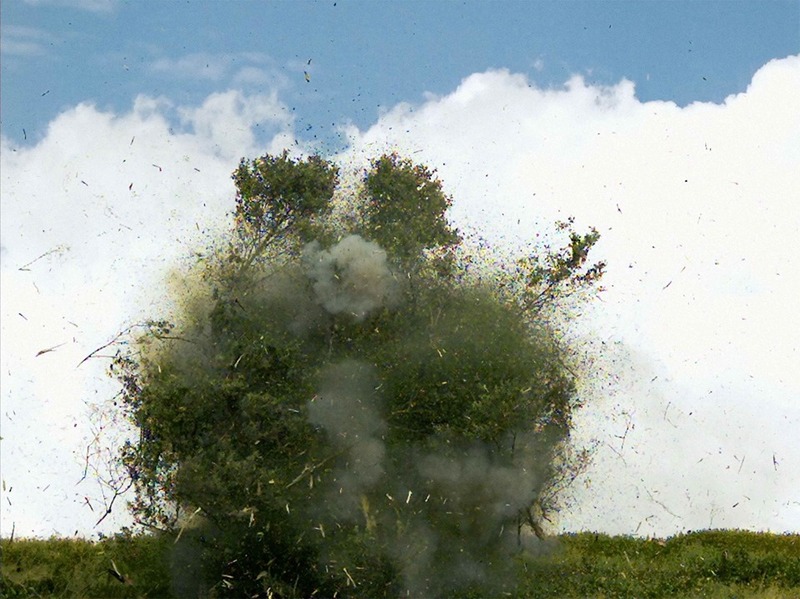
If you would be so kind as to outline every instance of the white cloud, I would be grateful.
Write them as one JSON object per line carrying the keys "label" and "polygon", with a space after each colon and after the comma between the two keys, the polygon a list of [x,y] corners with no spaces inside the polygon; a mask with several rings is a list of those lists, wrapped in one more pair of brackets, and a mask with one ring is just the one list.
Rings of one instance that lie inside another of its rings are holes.
{"label": "white cloud", "polygon": [[205,52],[189,53],[176,58],[164,57],[157,59],[149,65],[149,70],[153,73],[175,79],[218,83],[229,82],[234,85],[247,87],[260,86],[275,90],[284,87],[287,79],[280,73],[268,56],[255,52],[223,53],[212,54]]}
{"label": "white cloud", "polygon": [[39,56],[47,53],[46,45],[53,42],[53,37],[49,33],[35,27],[19,26],[10,25],[2,28],[2,34],[0,37],[0,51],[3,55],[10,56]]}
{"label": "white cloud", "polygon": [[[472,227],[498,243],[516,247],[556,219],[575,214],[579,227],[594,225],[603,233],[597,255],[609,260],[608,291],[579,332],[611,346],[596,365],[608,373],[589,388],[597,400],[581,420],[580,435],[603,441],[582,504],[565,514],[563,526],[645,534],[715,526],[800,530],[800,476],[798,334],[799,260],[792,243],[800,227],[800,105],[800,56],[764,65],[746,92],[719,104],[693,104],[682,109],[668,102],[640,102],[630,81],[603,88],[573,77],[562,89],[540,90],[522,76],[498,70],[469,76],[452,94],[428,98],[421,106],[397,105],[367,131],[347,129],[354,148],[343,158],[355,164],[384,150],[395,150],[437,168],[455,204],[451,215],[460,227]],[[230,176],[240,157],[278,151],[293,139],[292,120],[276,95],[254,96],[231,91],[210,95],[200,107],[173,106],[168,100],[139,97],[129,113],[113,114],[82,103],[58,116],[37,146],[15,149],[5,137],[0,140],[2,195],[0,274],[3,478],[8,486],[0,514],[3,535],[16,523],[17,534],[89,532],[97,517],[84,503],[87,496],[97,508],[101,491],[91,482],[76,486],[89,438],[84,401],[95,403],[113,391],[98,360],[74,366],[125,324],[159,314],[160,298],[152,296],[168,269],[202,243],[204,225],[223,223],[234,193]],[[185,127],[173,134],[175,113]],[[38,351],[59,345],[54,351],[35,357]]]}
{"label": "white cloud", "polygon": [[[188,125],[201,137],[208,140],[215,151],[226,157],[233,158],[249,155],[261,154],[265,151],[257,145],[254,127],[265,125],[271,129],[277,128],[285,133],[289,131],[293,121],[290,110],[278,100],[276,94],[248,96],[238,91],[211,94],[199,108],[180,108],[179,113],[184,123]],[[288,138],[284,135],[281,140]]]}
{"label": "white cloud", "polygon": [[155,73],[164,74],[183,79],[200,79],[212,81],[220,81],[230,68],[230,61],[226,56],[204,53],[193,53],[176,59],[164,58],[156,59],[149,68]]}
{"label": "white cloud", "polygon": [[[474,229],[497,243],[516,248],[539,232],[553,232],[550,223],[574,214],[580,227],[596,226],[603,235],[597,254],[609,262],[605,293],[588,326],[602,339],[621,342],[624,352],[607,356],[613,401],[607,387],[598,403],[606,410],[589,410],[581,421],[582,435],[596,434],[603,442],[583,506],[564,515],[563,526],[649,534],[714,526],[800,530],[800,505],[795,491],[800,485],[800,409],[795,403],[800,394],[797,298],[800,294],[800,258],[793,249],[800,221],[800,56],[765,64],[746,91],[717,104],[696,103],[682,109],[670,102],[639,102],[632,81],[608,87],[588,85],[576,75],[561,89],[537,89],[523,76],[500,70],[471,75],[452,93],[417,106],[397,105],[367,131],[349,130],[351,161],[384,150],[395,150],[436,167],[455,203],[450,215],[459,226]],[[634,427],[622,452],[618,437],[629,423]],[[744,467],[730,460],[747,456]],[[773,468],[773,452],[781,467]]]}
{"label": "white cloud", "polygon": [[[7,485],[0,520],[4,536],[16,525],[16,535],[91,533],[105,491],[90,479],[76,486],[83,473],[86,448],[94,433],[87,419],[88,409],[113,395],[115,386],[104,375],[105,361],[92,359],[76,369],[80,361],[126,325],[160,315],[164,302],[153,290],[164,289],[166,273],[194,250],[202,249],[207,227],[224,225],[235,192],[230,177],[241,156],[253,156],[271,149],[252,131],[260,125],[280,141],[292,136],[290,121],[274,96],[245,96],[236,91],[211,95],[201,107],[173,107],[167,100],[138,97],[129,113],[113,114],[84,103],[66,111],[52,122],[44,139],[34,147],[15,148],[7,138],[1,140],[2,211],[0,267],[2,395],[2,477]],[[173,134],[168,116],[174,111],[183,116],[187,131]],[[118,502],[114,520],[110,520],[99,530],[112,531],[124,513],[124,503]],[[38,351],[56,346],[55,350],[37,356]],[[95,511],[84,503],[87,496]]]}
{"label": "white cloud", "polygon": [[34,6],[50,6],[63,7],[99,13],[104,12],[111,12],[117,4],[117,0],[24,0],[26,4]]}
{"label": "white cloud", "polygon": [[19,56],[32,56],[44,54],[44,49],[40,43],[29,40],[12,40],[3,39],[0,43],[0,50],[3,54]]}

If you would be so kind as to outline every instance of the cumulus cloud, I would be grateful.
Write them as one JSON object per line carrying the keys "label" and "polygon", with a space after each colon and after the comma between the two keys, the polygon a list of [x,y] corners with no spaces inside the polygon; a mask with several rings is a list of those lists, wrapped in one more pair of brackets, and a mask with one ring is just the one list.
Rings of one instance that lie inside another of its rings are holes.
{"label": "cumulus cloud", "polygon": [[[458,227],[479,232],[495,244],[515,249],[554,233],[550,223],[574,214],[578,227],[596,226],[602,235],[596,254],[609,263],[604,300],[577,334],[622,344],[626,351],[607,358],[608,377],[597,397],[604,410],[587,411],[580,423],[585,435],[598,435],[602,443],[584,506],[600,506],[566,514],[563,526],[630,532],[667,534],[679,530],[721,525],[781,530],[800,527],[800,510],[794,490],[800,485],[800,445],[794,432],[800,424],[800,413],[793,400],[800,395],[796,331],[800,330],[800,318],[793,308],[800,293],[800,258],[788,248],[800,227],[800,100],[800,56],[770,62],[757,72],[747,90],[718,104],[697,103],[681,108],[670,102],[640,102],[630,80],[610,86],[590,85],[576,75],[558,89],[541,89],[527,77],[501,70],[469,75],[453,93],[415,106],[397,105],[366,131],[349,130],[351,148],[343,159],[359,162],[375,151],[394,150],[437,168],[447,191],[455,197],[451,216]],[[724,460],[749,456],[741,469]],[[625,447],[618,441],[628,431]]]}
{"label": "cumulus cloud", "polygon": [[[86,451],[99,423],[89,424],[87,412],[115,394],[115,387],[104,374],[107,361],[98,358],[75,367],[86,355],[112,338],[124,326],[167,313],[163,289],[168,272],[194,253],[203,251],[209,235],[225,225],[235,192],[230,177],[240,158],[283,147],[281,141],[291,126],[275,96],[246,96],[238,92],[211,95],[203,105],[194,107],[173,106],[168,100],[139,96],[127,113],[111,113],[85,103],[67,110],[50,123],[46,136],[36,145],[16,148],[5,136],[0,141],[0,174],[2,178],[1,324],[3,477],[9,490],[0,519],[4,536],[16,525],[17,535],[91,533],[108,490],[89,478],[76,487],[84,472]],[[99,530],[112,531],[121,521],[109,518]],[[258,125],[270,135],[264,147]],[[125,521],[122,501],[115,515]],[[105,421],[107,434],[114,424]]]}
{"label": "cumulus cloud", "polygon": [[[800,528],[798,428],[800,424],[796,297],[800,296],[799,261],[791,243],[800,227],[800,75],[800,56],[770,62],[757,72],[747,90],[718,104],[696,103],[682,108],[668,102],[640,102],[631,81],[601,88],[575,76],[558,89],[541,89],[526,77],[501,70],[470,75],[452,94],[428,98],[421,106],[397,105],[365,132],[349,127],[350,150],[339,158],[356,166],[384,150],[395,150],[436,168],[454,202],[451,217],[460,229],[480,231],[488,239],[512,250],[551,233],[551,222],[575,214],[578,227],[594,225],[602,234],[597,256],[609,262],[605,297],[572,334],[612,347],[594,367],[602,374],[584,390],[595,400],[579,419],[579,438],[601,440],[590,488],[563,517],[563,527],[656,535],[716,525],[779,530]],[[167,271],[193,251],[203,250],[205,228],[224,225],[234,191],[229,175],[240,158],[290,146],[294,124],[278,97],[221,91],[198,106],[175,106],[165,99],[139,97],[129,112],[114,114],[85,103],[69,109],[51,123],[46,136],[36,146],[18,147],[0,138],[2,201],[0,272],[3,479],[8,487],[0,518],[4,536],[15,522],[17,534],[89,532],[97,518],[84,499],[97,508],[105,491],[88,481],[76,487],[93,432],[86,423],[86,405],[114,395],[99,360],[75,365],[123,326],[167,310],[158,294]],[[352,309],[349,287],[328,276],[352,267],[354,289],[361,285],[360,267],[341,247],[319,250],[320,301],[335,310]],[[372,304],[356,305],[354,313],[366,315]]]}
{"label": "cumulus cloud", "polygon": [[247,95],[234,89],[223,93],[216,93],[209,95],[200,107],[180,107],[178,112],[183,123],[191,128],[197,136],[210,142],[212,149],[228,159],[263,153],[264,149],[258,147],[255,126],[279,131],[271,141],[273,145],[266,150],[274,152],[283,147],[293,137],[290,133],[293,121],[291,114],[287,107],[279,101],[275,93],[267,95]]}

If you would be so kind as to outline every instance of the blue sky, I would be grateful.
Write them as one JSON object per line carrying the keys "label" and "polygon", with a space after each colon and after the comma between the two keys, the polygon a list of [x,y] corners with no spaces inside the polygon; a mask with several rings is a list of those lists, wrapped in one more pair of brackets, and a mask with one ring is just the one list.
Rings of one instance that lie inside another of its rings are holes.
{"label": "blue sky", "polygon": [[[330,154],[341,165],[345,196],[369,158],[393,150],[436,169],[453,201],[449,217],[457,227],[514,256],[526,252],[533,238],[565,243],[552,223],[573,215],[578,228],[596,227],[601,234],[595,255],[608,263],[603,294],[566,328],[577,348],[594,356],[591,375],[579,387],[587,408],[576,417],[575,443],[595,446],[596,458],[553,528],[659,536],[712,527],[800,532],[800,347],[799,254],[787,250],[800,228],[800,1],[462,2],[192,2],[92,0],[8,0],[0,3],[0,279],[0,460],[2,467],[0,535],[94,535],[130,523],[121,508],[98,527],[96,512],[109,502],[113,449],[126,435],[109,403],[116,390],[102,358],[75,365],[125,327],[148,318],[168,317],[187,265],[213,234],[225,231],[235,191],[230,177],[240,158],[283,151]],[[82,480],[93,438],[106,449],[89,455],[92,475]]]}
{"label": "blue sky", "polygon": [[211,92],[234,87],[253,92],[276,88],[297,119],[297,136],[324,141],[323,150],[339,144],[333,125],[349,121],[362,128],[373,122],[379,113],[401,101],[419,103],[425,93],[446,94],[469,74],[499,67],[526,74],[539,86],[559,86],[576,72],[592,83],[610,84],[625,78],[634,81],[640,100],[670,100],[682,105],[696,101],[715,101],[744,90],[754,72],[769,60],[796,53],[800,47],[800,3],[795,0],[738,1],[494,2],[417,1],[181,2],[94,0],[14,0],[2,3],[2,127],[4,135],[19,142],[41,139],[48,122],[64,109],[80,102],[92,102],[102,109],[127,110],[137,95],[164,96],[177,103],[197,103]]}

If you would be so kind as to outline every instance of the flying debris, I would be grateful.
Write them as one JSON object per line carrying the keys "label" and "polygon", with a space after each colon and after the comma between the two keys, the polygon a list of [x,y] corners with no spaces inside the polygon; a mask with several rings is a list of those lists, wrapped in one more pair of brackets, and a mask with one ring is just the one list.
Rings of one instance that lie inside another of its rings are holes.
{"label": "flying debris", "polygon": [[54,351],[58,348],[66,344],[62,343],[55,346],[38,351],[35,357],[38,357],[47,353],[53,352]]}
{"label": "flying debris", "polygon": [[124,576],[120,573],[116,565],[113,560],[111,560],[112,568],[107,569],[108,574],[112,576],[117,579],[120,583],[126,584],[126,580]]}
{"label": "flying debris", "polygon": [[156,168],[161,172],[163,171],[162,167],[156,164],[154,164],[150,165]]}
{"label": "flying debris", "polygon": [[[60,245],[42,254],[33,260],[29,262],[18,268],[19,271],[27,271],[31,270],[28,267],[43,258],[54,253],[61,253],[69,249],[68,246]],[[38,293],[38,286],[37,291]]]}

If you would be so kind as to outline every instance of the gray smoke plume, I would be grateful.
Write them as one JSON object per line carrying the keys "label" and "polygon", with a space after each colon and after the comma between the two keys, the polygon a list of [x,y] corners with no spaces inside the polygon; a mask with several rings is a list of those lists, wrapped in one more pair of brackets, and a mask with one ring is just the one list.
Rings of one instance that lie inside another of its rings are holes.
{"label": "gray smoke plume", "polygon": [[524,469],[507,464],[499,464],[492,460],[486,448],[476,445],[465,451],[463,455],[457,457],[432,454],[425,457],[418,463],[418,472],[432,489],[436,489],[442,496],[447,498],[460,509],[467,511],[480,506],[482,516],[490,527],[493,522],[500,522],[515,514],[522,508],[526,507],[535,498],[536,486],[535,477],[530,473],[527,477]]}
{"label": "gray smoke plume", "polygon": [[547,445],[533,434],[518,434],[504,451],[496,444],[477,442],[461,445],[443,437],[430,437],[421,448],[394,446],[390,456],[383,438],[388,431],[376,368],[355,360],[347,360],[326,366],[319,376],[318,393],[308,405],[309,422],[324,429],[342,453],[330,478],[325,508],[333,518],[362,522],[378,536],[403,577],[403,594],[433,597],[477,584],[487,591],[502,593],[514,584],[513,554],[529,547],[531,540],[520,537],[519,514],[534,503],[544,480],[542,469],[547,460]]}
{"label": "gray smoke plume", "polygon": [[496,446],[479,443],[457,449],[443,441],[438,448],[435,443],[423,453],[414,452],[409,458],[411,465],[396,490],[413,489],[413,495],[407,491],[402,496],[408,523],[403,534],[397,537],[393,550],[395,559],[403,573],[406,592],[413,596],[434,596],[477,583],[485,589],[500,594],[513,582],[512,555],[523,548],[530,549],[530,539],[521,537],[517,516],[535,501],[544,480],[541,471],[544,447],[531,436],[522,435],[516,439],[517,450],[513,457],[499,458]]}
{"label": "gray smoke plume", "polygon": [[326,367],[320,375],[320,385],[318,395],[308,405],[308,417],[311,424],[322,427],[333,439],[336,446],[342,449],[345,459],[341,467],[335,474],[333,494],[336,499],[334,503],[347,512],[356,513],[361,495],[377,483],[384,474],[385,445],[382,438],[387,426],[380,413],[380,399],[376,390],[379,386],[373,368],[353,360],[347,360]]}
{"label": "gray smoke plume", "polygon": [[315,241],[306,246],[303,256],[318,302],[331,314],[349,313],[358,321],[362,320],[371,312],[380,307],[393,305],[397,297],[397,283],[388,265],[386,252],[376,243],[365,240],[358,235],[349,235],[327,250],[321,249],[320,244]]}

